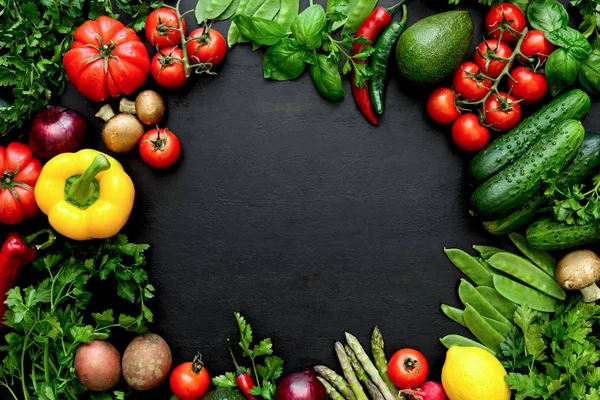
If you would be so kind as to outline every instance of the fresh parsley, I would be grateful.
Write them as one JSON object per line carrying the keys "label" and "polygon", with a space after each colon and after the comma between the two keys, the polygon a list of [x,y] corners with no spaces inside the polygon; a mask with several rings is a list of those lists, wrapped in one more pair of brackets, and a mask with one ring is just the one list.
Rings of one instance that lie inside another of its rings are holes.
{"label": "fresh parsley", "polygon": [[545,179],[549,185],[544,194],[551,199],[552,210],[554,217],[557,221],[564,222],[569,225],[584,225],[591,222],[600,220],[600,175],[595,176],[592,180],[591,188],[584,184],[577,184],[563,190],[559,174],[553,174],[553,176]]}

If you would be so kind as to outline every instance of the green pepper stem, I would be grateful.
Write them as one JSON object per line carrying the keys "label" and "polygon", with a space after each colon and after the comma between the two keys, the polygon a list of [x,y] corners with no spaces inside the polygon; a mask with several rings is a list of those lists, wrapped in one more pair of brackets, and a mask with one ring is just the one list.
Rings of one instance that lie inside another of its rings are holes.
{"label": "green pepper stem", "polygon": [[[22,238],[25,243],[36,250],[42,250],[47,248],[51,246],[56,240],[56,236],[53,230],[49,229],[44,229],[29,235]],[[37,239],[37,237],[44,234],[48,234],[48,240],[41,244],[37,245],[33,245],[32,242]]]}
{"label": "green pepper stem", "polygon": [[92,184],[97,174],[110,168],[110,164],[107,158],[103,154],[98,154],[91,164],[81,176],[75,180],[71,186],[67,195],[67,200],[76,204],[84,204],[93,199],[96,186]]}
{"label": "green pepper stem", "polygon": [[393,14],[397,9],[405,4],[407,0],[401,0],[396,4],[391,7],[387,8],[387,10],[389,14]]}
{"label": "green pepper stem", "polygon": [[400,22],[404,25],[406,25],[408,18],[408,10],[406,4],[403,4],[402,6],[402,10],[403,16],[401,21]]}

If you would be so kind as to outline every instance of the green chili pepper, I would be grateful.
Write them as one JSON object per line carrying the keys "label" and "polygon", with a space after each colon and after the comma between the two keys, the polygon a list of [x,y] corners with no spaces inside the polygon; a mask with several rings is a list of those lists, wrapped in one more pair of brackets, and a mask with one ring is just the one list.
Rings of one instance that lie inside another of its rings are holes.
{"label": "green chili pepper", "polygon": [[399,22],[392,22],[382,33],[379,37],[375,45],[375,50],[370,59],[370,66],[372,73],[369,82],[370,95],[372,104],[377,114],[382,115],[384,110],[385,92],[387,69],[389,62],[389,57],[394,46],[405,29],[407,20],[407,10],[406,5],[403,5],[403,19]]}

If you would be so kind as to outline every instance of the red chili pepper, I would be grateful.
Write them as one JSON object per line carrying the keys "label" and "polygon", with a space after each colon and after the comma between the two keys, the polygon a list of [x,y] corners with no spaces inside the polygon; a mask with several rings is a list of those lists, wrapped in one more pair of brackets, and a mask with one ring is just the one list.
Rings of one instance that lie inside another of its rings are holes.
{"label": "red chili pepper", "polygon": [[[356,39],[361,36],[368,40],[373,44],[382,30],[386,28],[391,22],[392,13],[406,1],[404,0],[394,6],[388,9],[381,7],[376,7],[373,11],[362,23],[355,34]],[[355,85],[354,78],[355,72],[352,70],[352,90],[354,97],[359,109],[368,121],[377,126],[379,124],[371,103],[370,94],[368,86],[368,80],[365,80],[365,87],[359,87]],[[368,45],[355,43],[354,44],[351,52],[351,56],[355,55],[361,52]],[[367,64],[369,59],[354,61],[358,64]]]}
{"label": "red chili pepper", "polygon": [[247,400],[257,400],[257,398],[253,395],[249,393],[255,385],[250,374],[243,369],[239,366],[231,348],[229,339],[227,339],[227,345],[233,361],[234,365],[236,369],[236,376],[235,380],[239,388],[242,392],[244,396]]}
{"label": "red chili pepper", "polygon": [[[2,317],[6,311],[7,305],[3,303],[6,299],[6,294],[16,283],[20,269],[25,266],[30,264],[39,256],[39,251],[49,246],[54,242],[55,238],[54,232],[48,228],[26,237],[21,237],[17,232],[9,233],[0,251],[0,329],[2,326]],[[40,245],[32,245],[31,243],[40,235],[45,233],[49,235],[48,241]]]}

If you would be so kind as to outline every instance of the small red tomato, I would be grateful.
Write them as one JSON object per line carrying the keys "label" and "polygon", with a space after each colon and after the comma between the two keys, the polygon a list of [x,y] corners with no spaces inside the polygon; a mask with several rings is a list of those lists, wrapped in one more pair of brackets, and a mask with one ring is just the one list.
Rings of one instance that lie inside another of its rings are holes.
{"label": "small red tomato", "polygon": [[492,85],[492,82],[481,75],[479,66],[472,62],[465,62],[457,69],[453,76],[452,83],[455,91],[460,97],[469,101],[477,101],[483,99],[488,92]]}
{"label": "small red tomato", "polygon": [[519,122],[521,118],[521,108],[520,104],[516,102],[516,99],[506,93],[492,94],[486,101],[484,106],[485,116],[485,124],[498,131],[506,131],[516,126]]}
{"label": "small red tomato", "polygon": [[[496,78],[501,74],[507,63],[507,60],[498,59],[495,57],[500,57],[506,59],[512,55],[512,50],[506,43],[495,40],[490,40],[479,43],[475,51],[473,60],[482,70],[482,72],[492,78]],[[490,61],[489,66],[485,67],[489,59]]]}
{"label": "small red tomato", "polygon": [[471,152],[479,151],[486,147],[489,141],[490,137],[489,129],[484,126],[480,123],[479,117],[474,114],[464,114],[455,121],[452,127],[452,138],[456,145],[463,150]]}
{"label": "small red tomato", "polygon": [[526,21],[525,16],[519,7],[510,3],[502,3],[491,8],[485,19],[485,28],[487,33],[492,37],[507,43],[511,43],[517,41],[518,37],[514,32],[522,32],[526,26]]}
{"label": "small red tomato", "polygon": [[189,36],[187,46],[187,51],[190,62],[194,64],[203,63],[209,63],[213,65],[217,65],[222,61],[226,54],[227,48],[227,44],[222,34],[215,29],[210,28],[207,34],[204,33],[204,28],[200,28],[193,31]]}
{"label": "small red tomato", "polygon": [[428,99],[427,104],[427,111],[430,117],[436,122],[442,124],[448,124],[453,122],[460,115],[460,111],[456,108],[455,101],[455,93],[449,88],[439,88],[434,90]]}
{"label": "small red tomato", "polygon": [[180,87],[186,83],[188,79],[186,75],[185,68],[183,61],[183,51],[177,47],[172,47],[170,48],[162,49],[153,57],[151,65],[151,73],[156,82],[160,85],[167,88],[176,88]]}
{"label": "small red tomato", "polygon": [[428,364],[424,355],[420,352],[413,349],[406,348],[397,351],[392,357],[388,365],[388,374],[394,385],[401,389],[407,389],[416,388],[422,385],[426,380],[428,373]]}
{"label": "small red tomato", "polygon": [[[145,26],[145,31],[146,37],[153,47],[160,49],[178,45],[181,43],[182,39],[180,32],[178,31],[179,25],[177,14],[175,10],[168,8],[159,8],[148,15]],[[186,27],[185,20],[182,19],[182,25],[185,35]]]}
{"label": "small red tomato", "polygon": [[174,164],[179,157],[181,150],[180,141],[174,133],[167,129],[160,129],[156,128],[149,131],[144,134],[140,140],[139,149],[142,159],[149,165],[155,168],[166,168]]}
{"label": "small red tomato", "polygon": [[[520,51],[523,56],[529,58],[536,56],[543,62],[547,60],[549,56],[555,49],[555,45],[548,41],[545,36],[544,32],[537,30],[528,31],[523,40]],[[527,60],[522,60],[523,62],[527,62]]]}
{"label": "small red tomato", "polygon": [[511,75],[512,79],[509,78],[507,82],[509,92],[515,98],[523,101],[523,103],[529,104],[537,102],[545,96],[548,90],[548,84],[545,75],[541,73],[536,73],[523,66],[518,66],[512,70]]}
{"label": "small red tomato", "polygon": [[192,362],[188,362],[181,364],[174,369],[170,376],[170,388],[174,395],[180,400],[199,400],[208,390],[210,386],[210,376],[208,372],[201,362],[200,363],[197,358]]}

